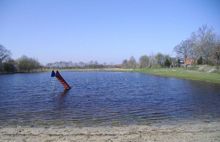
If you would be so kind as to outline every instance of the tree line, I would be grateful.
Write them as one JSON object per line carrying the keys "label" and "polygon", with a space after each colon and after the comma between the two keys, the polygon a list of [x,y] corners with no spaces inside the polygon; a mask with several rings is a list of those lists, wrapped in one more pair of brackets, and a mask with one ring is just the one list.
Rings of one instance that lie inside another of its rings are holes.
{"label": "tree line", "polygon": [[92,68],[133,68],[162,67],[179,67],[183,64],[188,60],[195,65],[200,64],[216,65],[220,66],[220,39],[218,35],[214,32],[213,28],[208,27],[206,24],[196,30],[198,31],[192,33],[191,36],[184,40],[183,40],[178,44],[173,49],[177,56],[173,57],[169,55],[158,53],[154,55],[144,55],[140,57],[138,61],[132,56],[128,59],[124,59],[122,63],[117,65],[101,64],[96,61],[91,61],[87,63],[83,62],[74,63],[70,61],[70,62],[61,61],[59,62],[49,63],[45,66],[42,66],[36,59],[25,56],[23,56],[15,60],[11,58],[11,52],[4,47],[5,46],[0,45],[0,72],[29,72],[40,69],[45,68],[79,68],[83,69]]}
{"label": "tree line", "polygon": [[122,65],[121,63],[122,68],[136,68],[157,67],[180,67],[181,65],[182,64],[187,65],[186,61],[189,60],[195,65],[205,64],[210,65],[220,65],[220,39],[214,31],[213,28],[208,27],[207,25],[204,25],[197,30],[197,31],[192,33],[190,37],[185,40],[182,41],[178,44],[173,49],[177,56],[173,57],[160,53],[155,54],[157,55],[149,55],[151,56],[145,55],[141,56],[137,62],[133,56],[128,59],[123,60]]}
{"label": "tree line", "polygon": [[155,67],[170,67],[171,65],[176,66],[178,65],[176,65],[177,63],[175,59],[177,58],[173,58],[168,55],[162,54],[163,53],[158,53],[155,55],[150,55],[152,56],[145,55],[141,56],[137,62],[136,59],[132,56],[128,59],[123,60],[122,64],[121,65],[122,68],[143,68],[150,67],[148,68]]}
{"label": "tree line", "polygon": [[83,61],[79,62],[75,62],[69,61],[70,62],[64,61],[58,61],[60,62],[49,63],[45,66],[46,68],[55,69],[93,69],[108,68],[115,68],[120,66],[118,65],[112,65],[105,63],[101,64],[103,63],[98,63],[97,61],[81,62]]}
{"label": "tree line", "polygon": [[174,47],[174,51],[176,52],[177,56],[177,58],[185,60],[188,59],[192,59],[194,62],[194,64],[200,64],[219,65],[220,63],[220,39],[218,35],[214,32],[213,28],[208,27],[207,25],[204,25],[197,30],[197,31],[192,33],[190,37],[185,40],[181,41],[179,44]]}
{"label": "tree line", "polygon": [[15,60],[11,58],[11,52],[4,47],[5,46],[0,45],[0,72],[5,72],[9,73],[18,72],[29,72],[43,68],[42,67],[42,66],[36,59],[25,56],[23,56]]}

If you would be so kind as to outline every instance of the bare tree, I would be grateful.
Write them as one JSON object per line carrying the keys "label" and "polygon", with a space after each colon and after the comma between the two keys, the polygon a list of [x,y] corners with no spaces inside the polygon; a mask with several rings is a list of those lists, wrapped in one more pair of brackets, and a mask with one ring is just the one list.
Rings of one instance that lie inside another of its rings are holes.
{"label": "bare tree", "polygon": [[136,68],[137,64],[135,58],[132,56],[131,56],[128,62],[128,68],[134,68],[132,69]]}
{"label": "bare tree", "polygon": [[165,56],[161,53],[157,53],[157,55],[155,57],[156,60],[158,65],[163,66],[165,61]]}
{"label": "bare tree", "polygon": [[212,52],[213,54],[213,50],[215,46],[215,44],[216,36],[212,28],[210,28],[206,25],[203,25],[203,26],[199,28],[197,32],[195,34],[194,42],[195,47],[195,51],[197,55],[197,57],[201,57],[203,58],[205,63],[208,64],[212,61],[210,59]]}
{"label": "bare tree", "polygon": [[128,68],[128,62],[126,58],[125,60],[123,60],[122,64],[122,68]]}
{"label": "bare tree", "polygon": [[216,35],[213,30],[213,29],[207,26],[208,25],[204,25],[197,30],[197,31],[192,33],[190,38],[181,42],[181,43],[174,47],[174,51],[176,52],[178,58],[186,60],[188,58],[195,60],[193,61],[197,60],[197,61],[202,59],[202,62],[206,64],[214,64],[219,63],[215,60],[218,60],[218,56],[219,56],[217,40]]}
{"label": "bare tree", "polygon": [[213,62],[217,65],[220,65],[220,41],[217,41],[213,50],[212,51],[212,58]]}
{"label": "bare tree", "polygon": [[179,44],[174,47],[174,51],[176,52],[178,58],[185,60],[188,58],[192,58],[193,54],[193,44],[192,40],[188,40],[190,39],[186,40],[183,41]]}
{"label": "bare tree", "polygon": [[142,55],[144,56],[141,56],[139,60],[140,68],[144,68],[148,66],[149,66],[149,61],[150,63],[149,57],[146,55]]}
{"label": "bare tree", "polygon": [[0,71],[3,71],[3,62],[9,58],[10,58],[11,52],[4,47],[5,46],[0,45]]}
{"label": "bare tree", "polygon": [[0,45],[0,63],[1,63],[5,60],[10,57],[11,53],[11,52],[4,47],[5,46]]}
{"label": "bare tree", "polygon": [[149,67],[152,67],[157,64],[157,61],[154,54],[152,53],[149,57]]}

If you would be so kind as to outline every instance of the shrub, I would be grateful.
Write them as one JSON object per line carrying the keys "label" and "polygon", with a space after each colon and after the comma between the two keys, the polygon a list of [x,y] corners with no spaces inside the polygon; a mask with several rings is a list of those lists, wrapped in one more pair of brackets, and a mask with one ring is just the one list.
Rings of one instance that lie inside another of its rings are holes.
{"label": "shrub", "polygon": [[169,59],[166,59],[164,63],[165,67],[170,67],[171,63]]}
{"label": "shrub", "polygon": [[199,65],[203,64],[203,58],[201,56],[197,61],[198,66]]}

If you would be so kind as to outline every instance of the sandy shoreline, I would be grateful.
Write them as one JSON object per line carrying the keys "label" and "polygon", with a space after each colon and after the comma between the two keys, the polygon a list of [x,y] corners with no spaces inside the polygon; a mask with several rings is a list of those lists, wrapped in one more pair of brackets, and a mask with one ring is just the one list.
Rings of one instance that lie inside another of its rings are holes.
{"label": "sandy shoreline", "polygon": [[220,122],[210,122],[208,123],[201,122],[197,123],[192,123],[182,124],[155,126],[154,125],[150,126],[144,125],[135,125],[116,127],[109,127],[111,126],[103,127],[81,127],[83,128],[75,127],[54,127],[56,126],[46,128],[42,127],[33,127],[35,128],[18,126],[16,127],[4,127],[0,128],[0,142],[10,142],[14,141],[19,142],[31,141],[36,142],[41,142],[46,141],[44,142],[55,141],[82,142],[87,141],[91,142],[95,141],[100,142],[129,142],[127,141],[136,142],[149,142],[153,141],[164,142],[187,142],[191,141],[206,142],[215,142],[220,141]]}

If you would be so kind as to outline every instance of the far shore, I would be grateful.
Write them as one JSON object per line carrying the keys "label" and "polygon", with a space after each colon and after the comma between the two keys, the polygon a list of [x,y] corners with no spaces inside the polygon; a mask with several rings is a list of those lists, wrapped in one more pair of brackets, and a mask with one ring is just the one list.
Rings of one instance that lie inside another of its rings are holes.
{"label": "far shore", "polygon": [[46,71],[53,71],[51,70],[57,71],[55,70],[64,71],[69,71],[84,72],[94,72],[98,71],[97,72],[101,71],[106,72],[104,71],[109,72],[132,72],[135,70],[133,69],[118,68],[79,68],[65,69],[60,69],[54,68],[56,69],[46,69]]}
{"label": "far shore", "polygon": [[0,72],[0,76],[2,74],[9,74],[24,73],[34,73],[47,72],[51,72],[52,70],[56,71],[57,70],[61,72],[63,71],[84,72],[94,72],[98,71],[97,72],[101,71],[105,72],[103,71],[110,72],[130,72],[134,71],[134,69],[130,69],[118,68],[50,68],[52,69],[46,68],[41,68],[43,69],[38,69],[29,71],[25,71],[11,72]]}
{"label": "far shore", "polygon": [[[182,79],[199,81],[212,83],[219,84],[220,84],[220,73],[207,72],[195,70],[192,70],[184,68],[152,68],[134,69],[115,68],[102,68],[98,69],[54,69],[55,70],[66,71],[70,71],[89,72],[93,71],[114,72],[137,72],[149,74],[158,76],[169,77],[173,77]],[[48,69],[48,71],[51,71],[52,69]]]}
{"label": "far shore", "polygon": [[119,127],[113,126],[91,127],[70,127],[72,126],[67,127],[63,126],[63,127],[59,126],[41,127],[26,127],[22,126],[12,127],[0,127],[0,142],[11,141],[21,142],[26,141],[38,142],[41,141],[58,141],[67,142],[71,141],[84,142],[119,142],[147,142],[145,141],[154,142],[192,142],[190,141],[197,142],[214,142],[220,141],[220,122],[219,121],[215,122],[193,122],[164,125],[137,125],[117,126]]}
{"label": "far shore", "polygon": [[[211,83],[220,84],[220,73],[206,72],[204,71],[192,70],[184,68],[150,68],[138,69],[140,68],[134,69],[116,68],[94,68],[96,69],[90,68],[85,68],[87,69],[79,68],[62,69],[56,68],[52,69],[44,68],[42,69],[33,70],[29,72],[14,72],[17,73],[32,73],[45,72],[49,72],[53,70],[65,71],[86,72],[138,72],[143,73],[160,76],[168,77],[172,77],[189,80],[194,80],[198,81],[207,82]],[[1,74],[14,74],[12,73],[0,73]]]}

